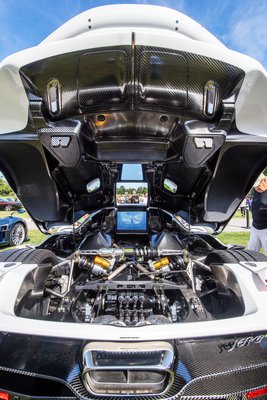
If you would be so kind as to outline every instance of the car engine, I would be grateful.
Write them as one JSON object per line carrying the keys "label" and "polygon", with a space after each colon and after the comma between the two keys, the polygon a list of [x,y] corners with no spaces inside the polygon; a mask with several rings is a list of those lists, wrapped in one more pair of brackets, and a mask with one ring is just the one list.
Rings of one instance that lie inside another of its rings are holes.
{"label": "car engine", "polygon": [[[81,251],[76,262],[77,268],[82,271],[75,280],[70,291],[74,300],[70,302],[70,296],[61,298],[68,281],[62,282],[62,276],[56,280],[54,270],[48,278],[45,291],[55,297],[51,300],[48,309],[48,314],[52,315],[56,313],[61,320],[71,316],[75,322],[87,322],[103,324],[126,325],[136,325],[178,322],[184,321],[188,315],[188,305],[183,291],[186,287],[186,271],[178,269],[183,263],[182,257],[178,255],[170,257],[156,257],[154,249],[142,248],[117,248]],[[169,251],[162,251],[159,253],[176,253]],[[137,254],[137,260],[130,260]],[[61,293],[56,292],[60,287]],[[94,253],[101,254],[93,256]],[[72,266],[75,261],[71,261]],[[67,275],[63,275],[68,280]],[[185,277],[181,278],[184,273]],[[181,275],[180,279],[177,275]]]}
{"label": "car engine", "polygon": [[[135,237],[135,243],[127,243],[120,237],[96,230],[94,225],[94,231],[82,235],[76,249],[65,258],[58,256],[64,254],[64,246],[70,248],[71,233],[51,236],[41,247],[57,252],[59,261],[56,265],[46,264],[40,265],[27,275],[17,297],[15,312],[20,317],[57,321],[124,326],[137,326],[202,321],[240,315],[243,313],[242,297],[234,276],[226,283],[220,282],[220,274],[214,265],[208,265],[208,255],[213,247],[200,236],[192,233],[190,238],[181,233],[165,231],[150,235],[147,245],[143,245],[144,237]],[[221,270],[227,270],[227,266],[221,266]]]}

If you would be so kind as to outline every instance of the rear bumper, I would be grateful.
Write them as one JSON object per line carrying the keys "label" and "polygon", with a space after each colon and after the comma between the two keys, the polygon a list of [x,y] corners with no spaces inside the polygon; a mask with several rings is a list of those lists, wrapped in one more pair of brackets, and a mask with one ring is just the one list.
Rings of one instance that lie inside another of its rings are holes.
{"label": "rear bumper", "polygon": [[[94,395],[87,390],[83,381],[83,368],[82,353],[88,341],[39,337],[5,334],[0,337],[0,390],[19,396],[24,399],[31,398],[38,398],[63,399],[67,398],[90,399],[105,399],[109,398],[113,400],[120,398],[149,399],[200,399],[246,399],[245,394],[250,391],[267,385],[267,336],[260,331],[247,337],[236,336],[216,338],[211,337],[203,339],[167,341],[174,348],[175,356],[173,367],[173,382],[166,392],[159,394],[117,394]],[[260,400],[264,399],[261,395]]]}

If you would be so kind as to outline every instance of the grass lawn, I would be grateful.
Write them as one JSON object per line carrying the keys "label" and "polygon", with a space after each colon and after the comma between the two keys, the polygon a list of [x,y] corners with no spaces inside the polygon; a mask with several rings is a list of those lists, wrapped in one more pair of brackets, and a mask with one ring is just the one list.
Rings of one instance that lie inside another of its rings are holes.
{"label": "grass lawn", "polygon": [[12,214],[17,217],[24,218],[22,219],[29,218],[30,218],[29,214],[25,211],[24,213],[19,213],[16,211],[13,210],[9,211],[0,211],[0,218],[4,218],[10,216]]}
{"label": "grass lawn", "polygon": [[[22,245],[37,245],[41,243],[46,237],[47,239],[47,235],[45,235],[38,230],[29,230],[28,233],[29,240],[23,243],[25,244]],[[14,248],[15,247],[0,247],[0,252],[6,250]]]}
{"label": "grass lawn", "polygon": [[223,244],[235,244],[245,246],[247,246],[250,234],[249,232],[224,232],[216,236]]}
{"label": "grass lawn", "polygon": [[[250,233],[248,232],[224,232],[216,236],[222,243],[226,245],[231,244],[235,244],[239,245],[244,246],[246,247],[248,243]],[[47,238],[47,235],[43,234],[38,230],[31,230],[27,232],[30,240],[24,243],[26,246],[26,244],[33,245],[37,245]],[[1,251],[12,248],[13,247],[0,247],[0,251]]]}
{"label": "grass lawn", "polygon": [[30,240],[24,243],[27,244],[37,245],[39,244],[45,239],[49,236],[42,233],[38,230],[29,230],[28,232],[28,236]]}
{"label": "grass lawn", "polygon": [[[224,232],[216,236],[221,242],[227,245],[228,244],[236,244],[244,246],[247,246],[249,238],[249,232]],[[37,245],[41,243],[46,237],[47,239],[47,235],[43,234],[38,230],[31,230],[27,232],[30,240],[24,243],[25,244],[33,245]],[[0,247],[0,251],[1,251],[12,248],[13,247]]]}
{"label": "grass lawn", "polygon": [[[239,208],[235,213],[233,217],[234,218],[244,218],[244,221],[246,217],[243,217],[241,213],[241,211]],[[249,213],[250,219],[250,221],[252,217],[251,215],[251,211]]]}

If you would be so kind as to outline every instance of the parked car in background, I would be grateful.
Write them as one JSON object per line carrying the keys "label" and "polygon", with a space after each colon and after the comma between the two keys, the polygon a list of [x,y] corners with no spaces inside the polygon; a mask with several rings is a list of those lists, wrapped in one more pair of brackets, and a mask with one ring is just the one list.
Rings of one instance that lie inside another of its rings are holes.
{"label": "parked car in background", "polygon": [[22,208],[22,203],[18,201],[15,201],[10,198],[0,198],[0,211],[6,210],[5,211],[17,210],[21,208]]}
{"label": "parked car in background", "polygon": [[19,217],[16,217],[12,215],[4,218],[0,218],[0,246],[6,245],[13,246],[18,246],[22,244],[27,238],[27,225],[25,220]]}

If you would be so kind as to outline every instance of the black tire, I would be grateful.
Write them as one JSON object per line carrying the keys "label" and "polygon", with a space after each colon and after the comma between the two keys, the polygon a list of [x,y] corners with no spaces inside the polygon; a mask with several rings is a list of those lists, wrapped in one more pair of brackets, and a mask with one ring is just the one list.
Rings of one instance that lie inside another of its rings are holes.
{"label": "black tire", "polygon": [[14,224],[10,231],[9,236],[9,242],[10,246],[18,246],[22,244],[26,238],[26,228],[24,224],[20,222],[16,222],[18,223]]}
{"label": "black tire", "polygon": [[25,248],[23,249],[17,249],[7,250],[0,253],[0,262],[5,262],[9,263],[16,262],[21,262],[25,264],[41,264],[50,263],[54,265],[58,263],[58,259],[54,253],[48,250],[42,249],[31,249]]}
{"label": "black tire", "polygon": [[11,211],[12,209],[12,205],[7,205],[4,207],[5,211]]}
{"label": "black tire", "polygon": [[255,251],[249,250],[218,250],[212,252],[207,255],[205,262],[206,265],[216,264],[233,263],[238,263],[241,261],[267,261],[267,257],[264,255]]}
{"label": "black tire", "polygon": [[267,256],[266,256],[263,254],[256,251],[244,249],[245,250],[241,249],[243,250],[236,250],[236,253],[243,255],[241,256],[245,259],[244,261],[266,262],[267,260]]}

